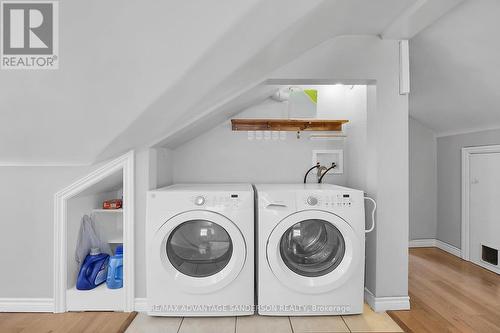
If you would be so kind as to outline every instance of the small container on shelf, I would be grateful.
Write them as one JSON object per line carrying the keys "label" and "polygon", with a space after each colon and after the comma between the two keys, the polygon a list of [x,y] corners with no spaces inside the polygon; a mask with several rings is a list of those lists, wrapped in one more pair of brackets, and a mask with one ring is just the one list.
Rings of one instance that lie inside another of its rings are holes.
{"label": "small container on shelf", "polygon": [[111,209],[109,210],[117,209],[121,209],[122,207],[122,199],[115,199],[111,200],[107,200],[103,202],[103,209]]}

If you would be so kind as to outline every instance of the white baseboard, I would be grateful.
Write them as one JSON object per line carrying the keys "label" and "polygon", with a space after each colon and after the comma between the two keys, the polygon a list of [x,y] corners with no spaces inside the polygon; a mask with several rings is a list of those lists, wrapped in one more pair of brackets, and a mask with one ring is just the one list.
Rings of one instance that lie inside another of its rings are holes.
{"label": "white baseboard", "polygon": [[[0,298],[0,312],[54,312],[54,302],[53,298]],[[147,312],[147,298],[135,298],[134,306],[134,310],[138,312]]]}
{"label": "white baseboard", "polygon": [[0,298],[0,312],[54,312],[54,298]]}
{"label": "white baseboard", "polygon": [[364,296],[366,301],[375,312],[382,312],[392,310],[409,310],[410,308],[409,296],[385,297],[377,297],[372,294],[366,287],[365,289]]}
{"label": "white baseboard", "polygon": [[[54,312],[54,300],[51,298],[0,298],[0,312]],[[390,310],[402,310],[409,309],[409,297],[375,297],[369,290],[365,288],[365,300],[375,311],[380,312]],[[134,306],[134,310],[138,312],[147,312],[147,298],[135,298]]]}
{"label": "white baseboard", "polygon": [[409,246],[410,248],[427,247],[436,247],[436,239],[419,239],[415,240],[410,240],[409,242]]}
{"label": "white baseboard", "polygon": [[437,239],[420,239],[416,240],[410,240],[409,243],[409,247],[411,248],[424,247],[436,247],[440,249],[458,257],[462,257],[461,250],[461,249],[444,242]]}
{"label": "white baseboard", "polygon": [[145,298],[135,298],[134,306],[134,310],[138,312],[147,312],[147,299]]}
{"label": "white baseboard", "polygon": [[436,247],[451,254],[461,258],[462,256],[461,251],[462,250],[458,248],[447,243],[443,242],[439,240],[436,240]]}

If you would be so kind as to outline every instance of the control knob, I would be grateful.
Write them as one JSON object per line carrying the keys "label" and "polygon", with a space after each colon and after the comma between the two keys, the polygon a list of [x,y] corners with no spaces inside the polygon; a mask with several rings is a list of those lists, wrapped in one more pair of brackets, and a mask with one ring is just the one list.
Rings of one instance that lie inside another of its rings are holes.
{"label": "control knob", "polygon": [[307,199],[307,204],[311,205],[312,206],[316,205],[318,204],[318,200],[317,198],[313,196],[309,196]]}
{"label": "control knob", "polygon": [[194,200],[195,205],[200,206],[201,206],[205,203],[206,199],[202,196],[197,196]]}

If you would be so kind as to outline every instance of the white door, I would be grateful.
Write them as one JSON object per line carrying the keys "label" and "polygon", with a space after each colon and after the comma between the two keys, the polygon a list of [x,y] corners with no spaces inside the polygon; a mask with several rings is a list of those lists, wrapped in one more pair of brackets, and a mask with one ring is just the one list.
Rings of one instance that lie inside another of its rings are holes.
{"label": "white door", "polygon": [[275,276],[284,284],[290,288],[303,293],[310,294],[322,293],[342,286],[349,278],[359,263],[361,252],[359,240],[351,226],[344,219],[332,213],[316,210],[308,210],[295,213],[282,220],[272,231],[267,244],[267,255],[268,263]]}
{"label": "white door", "polygon": [[470,160],[470,201],[469,232],[469,253],[471,261],[481,266],[500,274],[500,268],[498,260],[498,253],[500,246],[500,153],[483,153],[479,154],[472,154]]}

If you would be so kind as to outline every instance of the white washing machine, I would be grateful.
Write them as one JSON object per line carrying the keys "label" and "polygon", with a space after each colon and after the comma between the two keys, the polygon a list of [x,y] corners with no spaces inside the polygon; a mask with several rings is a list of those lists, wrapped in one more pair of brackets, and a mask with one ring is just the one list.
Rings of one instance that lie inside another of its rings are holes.
{"label": "white washing machine", "polygon": [[364,291],[365,224],[364,205],[364,193],[358,190],[326,184],[268,184],[256,186],[258,201],[257,240],[258,278],[258,312],[262,315],[330,315],[363,313]]}
{"label": "white washing machine", "polygon": [[223,316],[250,315],[254,313],[254,196],[253,187],[247,184],[195,185],[176,185],[147,192],[147,224],[146,228],[147,284],[148,314],[158,316]]}

